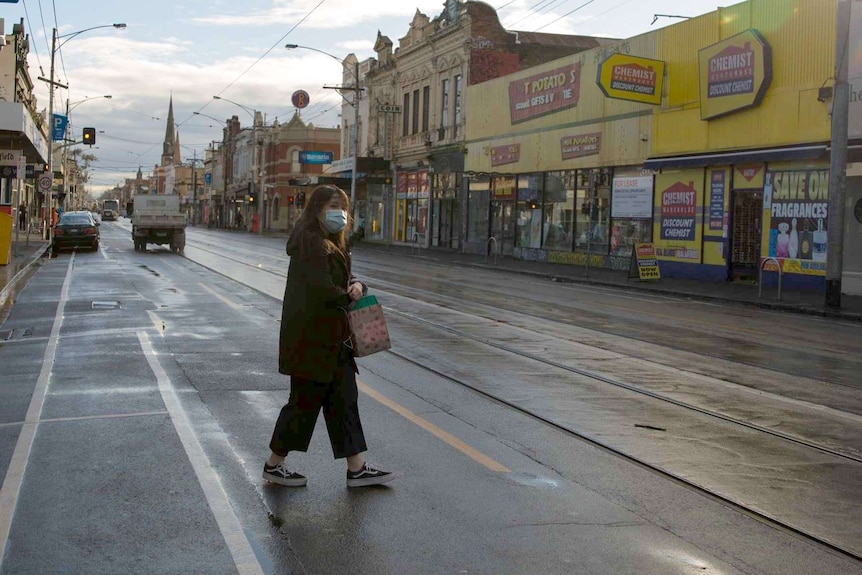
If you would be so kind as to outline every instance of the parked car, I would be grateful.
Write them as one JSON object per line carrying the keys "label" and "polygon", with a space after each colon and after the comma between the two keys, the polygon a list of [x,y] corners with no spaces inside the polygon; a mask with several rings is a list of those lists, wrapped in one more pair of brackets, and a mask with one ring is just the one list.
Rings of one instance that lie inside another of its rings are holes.
{"label": "parked car", "polygon": [[100,225],[102,220],[101,215],[100,213],[91,211],[90,214],[93,218],[97,226],[99,226]]}
{"label": "parked car", "polygon": [[60,249],[67,248],[87,247],[95,251],[99,249],[100,237],[99,226],[88,211],[74,211],[63,213],[53,229],[53,236],[52,251],[55,255]]}

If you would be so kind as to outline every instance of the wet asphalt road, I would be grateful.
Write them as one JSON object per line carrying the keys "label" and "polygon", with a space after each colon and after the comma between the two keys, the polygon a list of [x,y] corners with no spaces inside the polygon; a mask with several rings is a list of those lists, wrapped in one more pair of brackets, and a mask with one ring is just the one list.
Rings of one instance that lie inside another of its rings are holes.
{"label": "wet asphalt road", "polygon": [[262,484],[259,474],[272,424],[289,392],[289,380],[275,372],[278,319],[287,263],[282,239],[191,229],[185,259],[156,248],[136,254],[124,223],[103,225],[104,246],[98,254],[63,254],[37,272],[0,331],[10,335],[0,346],[0,473],[0,537],[7,538],[0,573],[656,573],[857,573],[862,563],[763,522],[594,444],[617,449],[844,547],[859,552],[861,408],[859,368],[862,330],[853,324],[541,281],[357,251],[354,271],[370,283],[387,309],[396,352],[360,359],[361,408],[372,461],[402,472],[390,488],[347,491],[342,462],[333,461],[321,420],[308,454],[291,455],[292,465],[310,477],[308,488],[292,490]]}

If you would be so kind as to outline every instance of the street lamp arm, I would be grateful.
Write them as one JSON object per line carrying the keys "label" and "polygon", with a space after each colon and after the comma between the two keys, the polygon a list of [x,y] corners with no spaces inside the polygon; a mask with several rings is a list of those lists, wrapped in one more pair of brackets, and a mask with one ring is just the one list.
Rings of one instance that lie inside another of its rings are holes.
{"label": "street lamp arm", "polygon": [[212,116],[199,112],[196,111],[192,114],[195,115],[202,116],[208,118],[212,120],[220,123],[224,121],[225,120],[220,120]]}
{"label": "street lamp arm", "polygon": [[214,94],[213,99],[226,101],[235,105],[241,108],[247,112],[252,118],[254,122],[257,111],[249,108],[243,105],[223,97]]}
{"label": "street lamp arm", "polygon": [[113,95],[105,95],[101,96],[98,96],[86,98],[80,101],[67,105],[67,114],[73,110],[77,107],[85,102],[96,99],[104,98],[105,99],[111,99]]}
{"label": "street lamp arm", "polygon": [[340,59],[332,54],[322,50],[313,47],[301,45],[293,44],[286,44],[284,48],[291,49],[304,49],[313,51],[327,56],[335,60],[351,73],[351,75],[354,75],[354,81],[356,78],[354,72],[345,64],[344,60]]}
{"label": "street lamp arm", "polygon": [[101,25],[88,28],[78,31],[62,35],[57,35],[56,38],[58,40],[62,38],[66,38],[56,47],[55,51],[61,48],[66,42],[79,35],[86,32],[97,29],[105,28],[109,28],[124,29],[127,27],[125,23],[114,23],[116,24],[105,25]]}

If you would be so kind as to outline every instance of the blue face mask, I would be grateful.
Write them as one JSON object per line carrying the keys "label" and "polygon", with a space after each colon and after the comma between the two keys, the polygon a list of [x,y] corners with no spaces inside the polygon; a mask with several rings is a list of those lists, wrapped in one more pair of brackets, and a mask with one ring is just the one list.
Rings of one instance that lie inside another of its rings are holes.
{"label": "blue face mask", "polygon": [[347,221],[347,213],[343,210],[326,210],[323,224],[326,230],[330,233],[336,233],[340,232],[345,228]]}

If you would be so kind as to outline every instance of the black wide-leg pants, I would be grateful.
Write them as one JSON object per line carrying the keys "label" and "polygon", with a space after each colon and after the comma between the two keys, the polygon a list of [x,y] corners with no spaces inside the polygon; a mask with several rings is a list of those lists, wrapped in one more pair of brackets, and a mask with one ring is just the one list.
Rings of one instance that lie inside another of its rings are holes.
{"label": "black wide-leg pants", "polygon": [[358,410],[358,392],[355,375],[355,365],[351,357],[347,362],[341,364],[331,382],[318,382],[291,376],[291,389],[289,401],[281,410],[270,443],[271,451],[280,456],[287,456],[290,451],[307,452],[320,410],[323,409],[326,424],[334,457],[338,459],[347,457],[366,451],[367,448]]}

